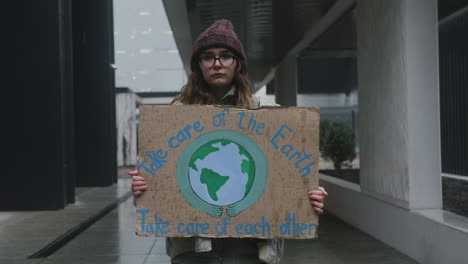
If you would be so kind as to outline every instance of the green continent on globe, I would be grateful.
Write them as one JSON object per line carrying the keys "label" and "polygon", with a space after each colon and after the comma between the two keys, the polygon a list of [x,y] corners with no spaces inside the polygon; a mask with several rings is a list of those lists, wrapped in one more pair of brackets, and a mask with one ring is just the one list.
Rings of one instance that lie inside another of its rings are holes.
{"label": "green continent on globe", "polygon": [[210,169],[204,168],[203,167],[202,172],[200,178],[201,183],[203,183],[207,185],[208,192],[212,200],[217,201],[218,201],[217,191],[228,181],[229,177],[230,176],[223,176],[217,173]]}
{"label": "green continent on globe", "polygon": [[241,146],[237,144],[239,148],[239,154],[244,156],[248,159],[242,161],[241,168],[242,173],[247,173],[248,177],[248,181],[247,181],[245,190],[244,197],[249,193],[253,183],[255,176],[255,164],[254,164],[252,156]]}
{"label": "green continent on globe", "polygon": [[219,151],[219,148],[211,146],[217,143],[221,143],[222,146],[224,146],[230,143],[232,143],[228,140],[216,140],[209,142],[209,143],[202,146],[197,150],[191,158],[190,163],[189,161],[189,166],[196,171],[198,171],[198,169],[195,163],[198,160],[202,160],[210,154],[214,152]]}
{"label": "green continent on globe", "polygon": [[248,181],[247,181],[245,190],[244,197],[250,192],[254,179],[255,170],[255,166],[251,159],[247,160],[243,159],[245,160],[242,161],[241,168],[242,173],[247,173],[248,177]]}

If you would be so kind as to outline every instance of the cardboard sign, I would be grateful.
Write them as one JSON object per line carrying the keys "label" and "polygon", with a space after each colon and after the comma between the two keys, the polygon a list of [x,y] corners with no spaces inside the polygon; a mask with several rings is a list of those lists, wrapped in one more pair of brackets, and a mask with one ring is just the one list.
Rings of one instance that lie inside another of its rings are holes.
{"label": "cardboard sign", "polygon": [[140,106],[139,147],[139,174],[145,177],[148,189],[137,201],[137,214],[136,234],[144,236],[186,237],[194,236],[213,237],[302,238],[315,238],[319,219],[313,210],[308,197],[308,191],[318,187],[319,115],[318,108],[267,107],[251,110],[213,106],[187,105],[183,106]]}

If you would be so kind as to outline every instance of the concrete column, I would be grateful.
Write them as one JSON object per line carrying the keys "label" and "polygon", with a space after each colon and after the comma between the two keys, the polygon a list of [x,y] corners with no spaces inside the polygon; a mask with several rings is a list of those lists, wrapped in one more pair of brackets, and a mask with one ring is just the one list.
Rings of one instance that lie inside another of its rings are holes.
{"label": "concrete column", "polygon": [[76,149],[76,186],[108,186],[117,182],[116,137],[115,102],[115,72],[111,66],[114,62],[112,0],[99,1],[88,0],[84,1],[72,1],[73,33],[73,48],[74,92]]}
{"label": "concrete column", "polygon": [[439,99],[437,0],[358,0],[357,7],[359,102],[360,124],[361,190],[369,195],[408,209],[418,209],[441,208],[441,173]]}
{"label": "concrete column", "polygon": [[276,103],[277,103],[283,106],[297,106],[297,58],[291,55],[286,57],[278,67],[276,71],[274,79],[275,95]]}

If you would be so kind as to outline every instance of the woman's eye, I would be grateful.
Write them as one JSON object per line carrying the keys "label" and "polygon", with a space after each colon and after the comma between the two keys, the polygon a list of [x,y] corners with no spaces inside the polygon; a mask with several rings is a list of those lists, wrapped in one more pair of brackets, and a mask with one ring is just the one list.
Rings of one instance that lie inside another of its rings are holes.
{"label": "woman's eye", "polygon": [[224,60],[230,59],[234,56],[227,54],[225,55],[221,55],[220,58]]}
{"label": "woman's eye", "polygon": [[214,57],[210,55],[204,55],[206,56],[202,56],[202,60],[209,61],[214,59]]}

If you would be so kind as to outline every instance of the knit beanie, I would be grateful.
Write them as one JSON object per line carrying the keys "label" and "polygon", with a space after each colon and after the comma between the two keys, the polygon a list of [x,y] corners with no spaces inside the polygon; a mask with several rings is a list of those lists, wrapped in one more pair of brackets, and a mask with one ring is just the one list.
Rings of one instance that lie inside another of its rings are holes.
{"label": "knit beanie", "polygon": [[240,63],[247,64],[246,56],[241,42],[239,40],[234,30],[232,23],[229,20],[223,19],[215,22],[203,32],[199,36],[195,42],[193,46],[193,50],[190,63],[192,72],[196,69],[198,62],[198,57],[201,52],[209,48],[214,47],[224,47],[229,49],[234,52]]}

